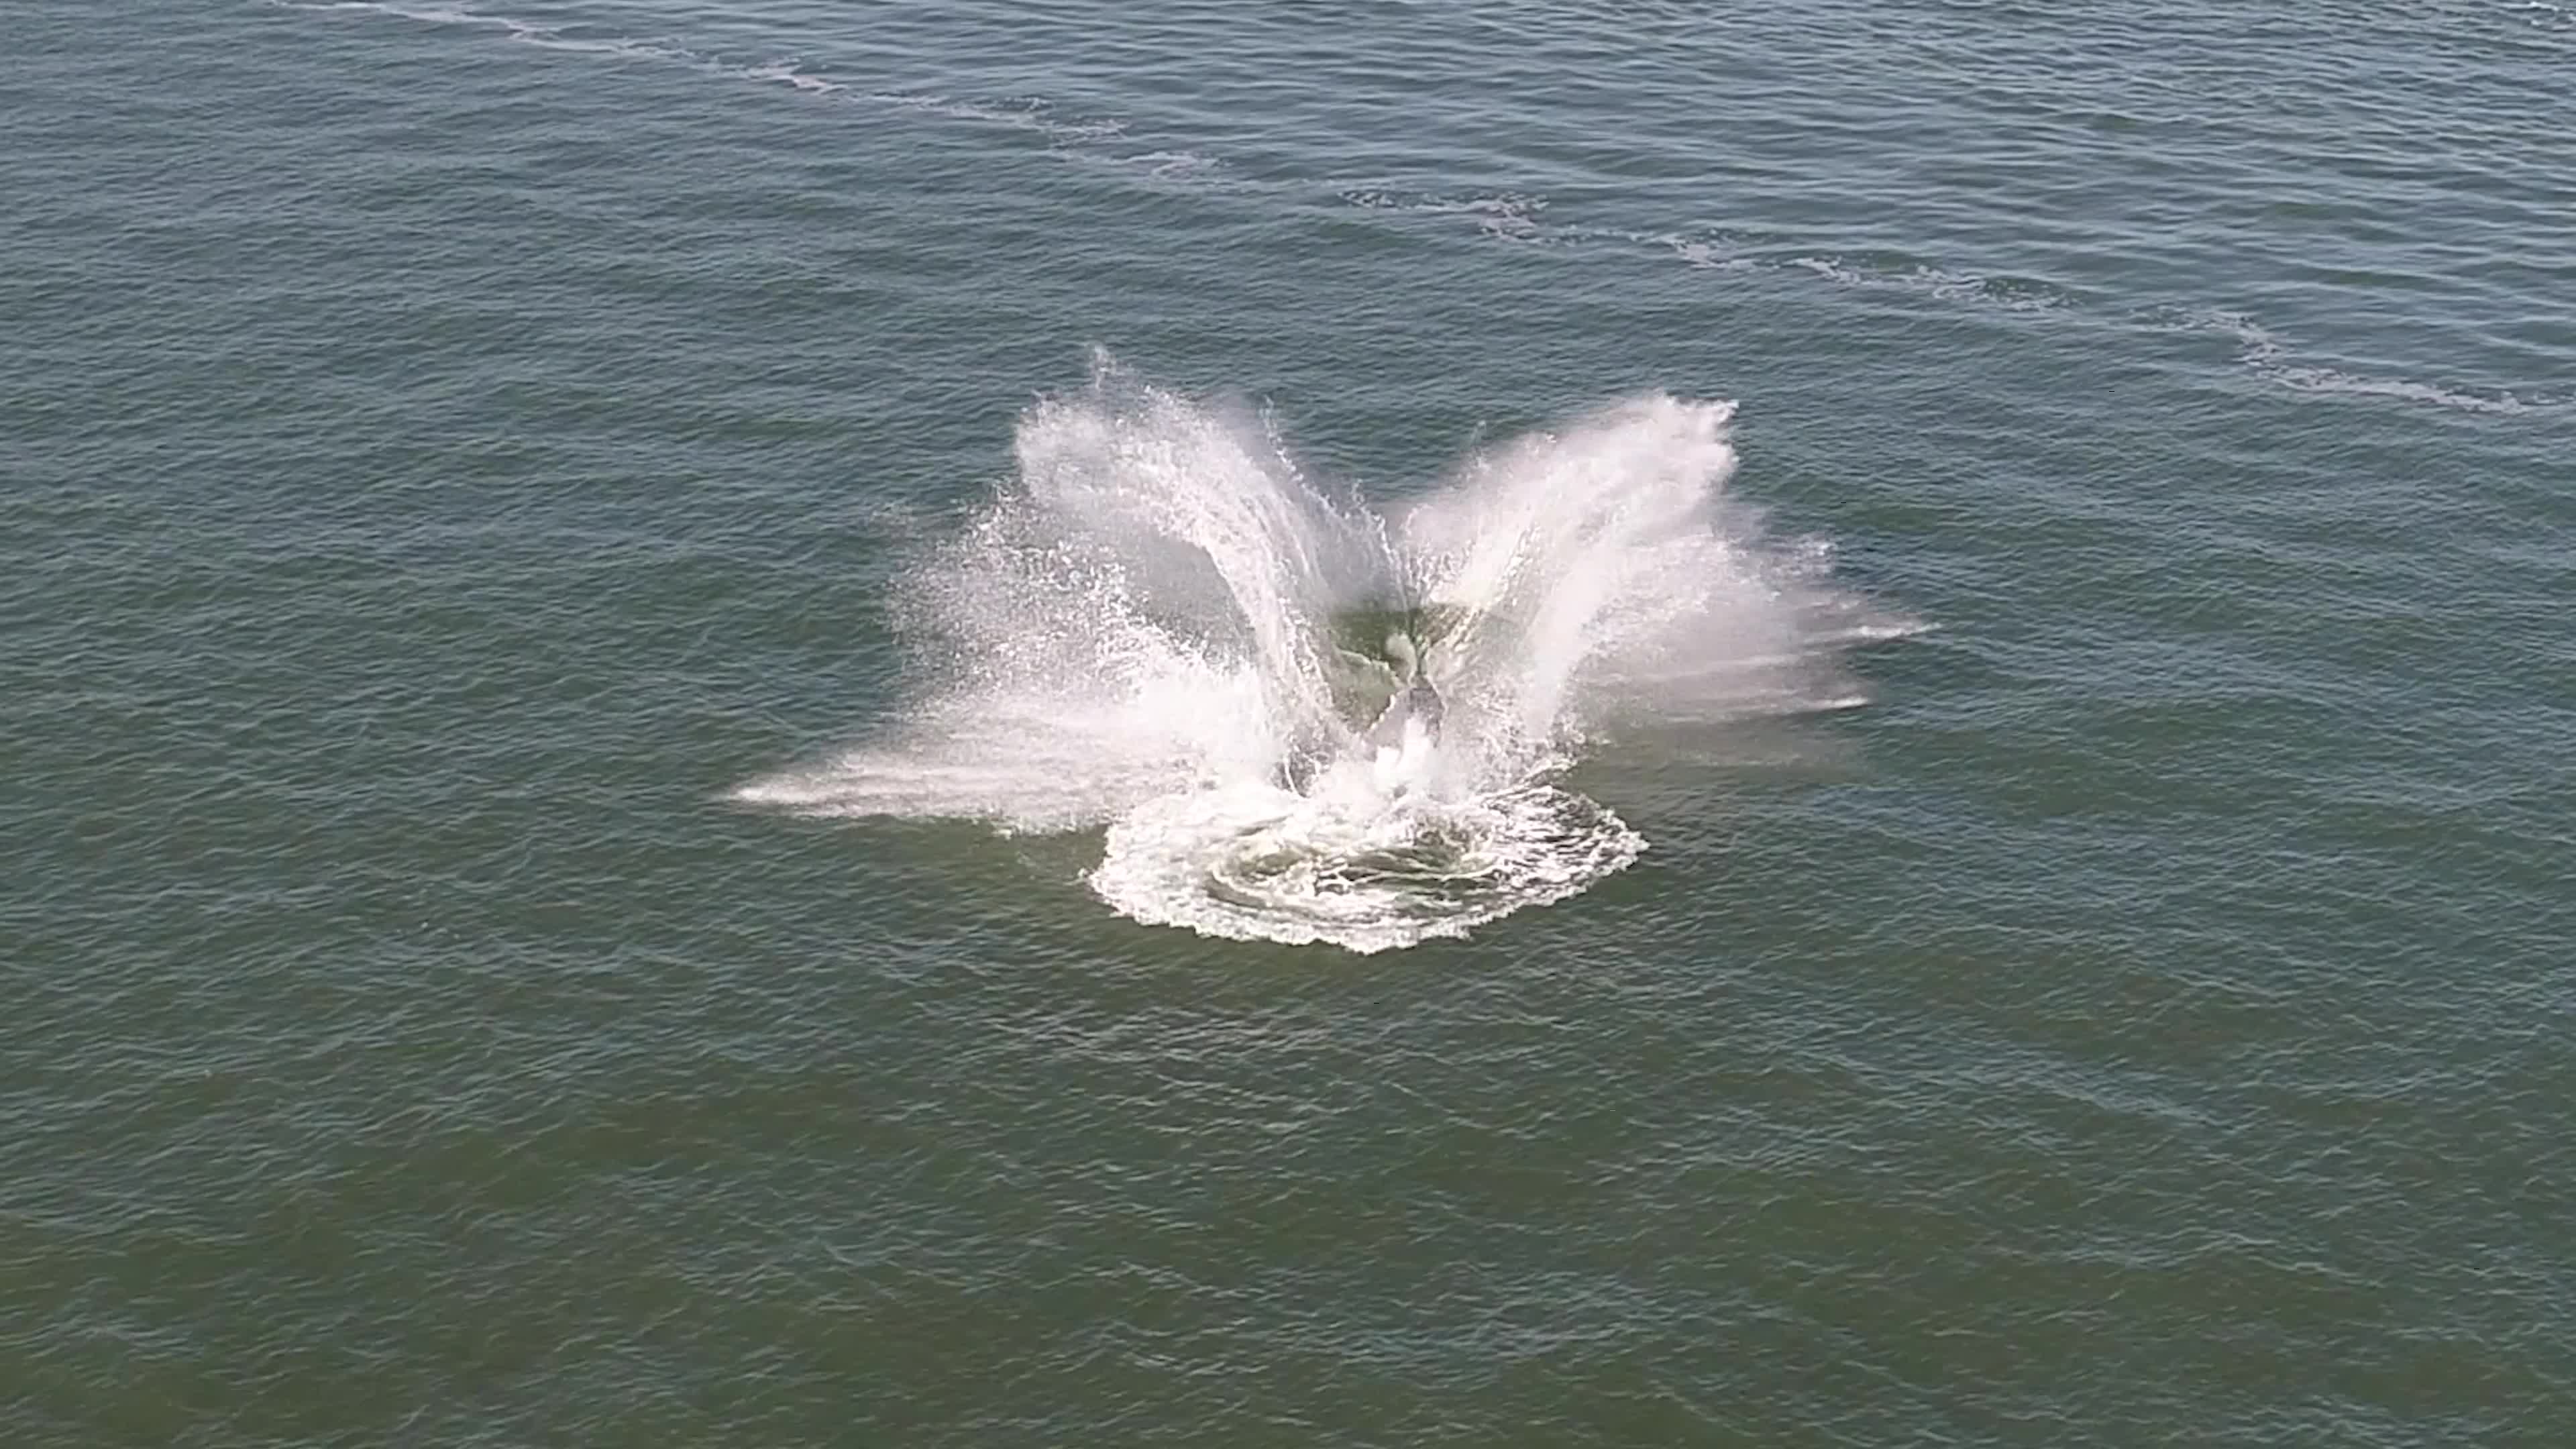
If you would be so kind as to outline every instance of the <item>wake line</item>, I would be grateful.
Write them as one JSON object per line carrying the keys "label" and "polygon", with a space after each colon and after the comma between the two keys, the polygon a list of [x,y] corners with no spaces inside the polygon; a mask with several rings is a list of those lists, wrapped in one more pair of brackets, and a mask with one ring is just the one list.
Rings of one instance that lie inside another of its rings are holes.
{"label": "wake line", "polygon": [[[807,68],[789,57],[744,64],[670,41],[577,34],[572,27],[459,7],[411,5],[394,0],[267,0],[277,8],[306,12],[371,14],[425,24],[495,31],[510,41],[550,51],[658,62],[729,80],[785,87],[808,95],[1008,127],[1036,133],[1059,145],[1095,142],[1121,134],[1125,123],[1106,119],[1060,120],[1045,101],[1005,104],[963,101],[932,94],[867,91]],[[1153,163],[1155,175],[1178,175],[1188,169],[1173,165],[1179,153],[1161,152],[1136,159]],[[1214,164],[1193,156],[1195,166]]]}
{"label": "wake line", "polygon": [[2527,401],[2510,390],[2488,393],[2451,389],[2415,381],[2369,377],[2292,361],[2287,347],[2274,335],[2241,313],[2209,312],[2186,318],[2186,324],[2226,333],[2240,344],[2240,364],[2281,385],[2302,392],[2388,397],[2474,412],[2512,415],[2567,406],[2567,399],[2537,398]]}
{"label": "wake line", "polygon": [[[2033,317],[2086,317],[2153,329],[2208,330],[2237,338],[2236,365],[2263,381],[2301,394],[2384,399],[2494,416],[2576,410],[2576,398],[2505,389],[2479,390],[2353,373],[2299,360],[2289,342],[2239,314],[2213,309],[2144,308],[2107,314],[2069,289],[2038,279],[1916,264],[1891,268],[1857,263],[1830,251],[1748,254],[1722,234],[1648,231],[1552,220],[1546,198],[1512,190],[1459,195],[1342,187],[1331,193],[1342,205],[1379,213],[1454,218],[1487,240],[1570,251],[1611,248],[1672,259],[1698,272],[1802,277],[1841,289],[1884,289]],[[816,99],[913,112],[1025,132],[1043,139],[1051,155],[1123,166],[1158,183],[1236,189],[1251,185],[1216,157],[1182,147],[1127,143],[1127,124],[1114,118],[1061,118],[1042,97],[1000,102],[863,89],[785,58],[744,64],[671,41],[581,35],[572,28],[455,6],[407,4],[397,0],[267,0],[279,8],[315,13],[359,13],[497,32],[511,41],[547,50],[668,64],[738,82],[785,87]],[[2532,2],[2531,12],[2566,19],[2559,7]],[[1269,183],[1273,189],[1296,189],[1304,183]]]}
{"label": "wake line", "polygon": [[1918,263],[1890,268],[1856,263],[1837,253],[1747,255],[1723,237],[1675,232],[1650,232],[1548,220],[1546,199],[1519,193],[1494,193],[1461,198],[1437,195],[1407,197],[1378,189],[1346,189],[1337,194],[1345,205],[1366,210],[1464,218],[1486,239],[1568,250],[1606,245],[1667,255],[1695,270],[1809,277],[1841,289],[1892,290],[2013,313],[2103,319],[2145,328],[2199,330],[2226,334],[2238,341],[2237,364],[2262,380],[2301,393],[2387,398],[2482,414],[2515,415],[2576,409],[2576,397],[2526,394],[2512,389],[2477,390],[2353,373],[2298,360],[2289,342],[2239,312],[2152,306],[2110,314],[2071,291],[2040,279],[1965,271]]}

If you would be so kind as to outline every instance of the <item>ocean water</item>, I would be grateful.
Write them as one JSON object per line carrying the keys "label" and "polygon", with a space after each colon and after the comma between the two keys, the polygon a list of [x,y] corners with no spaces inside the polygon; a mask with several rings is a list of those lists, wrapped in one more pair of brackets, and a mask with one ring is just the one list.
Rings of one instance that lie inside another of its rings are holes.
{"label": "ocean water", "polygon": [[95,1],[0,15],[0,706],[8,804],[0,864],[0,1444],[29,1445],[2563,1444],[2576,1439],[2576,645],[2576,11],[2533,0],[2291,4],[1204,4]]}

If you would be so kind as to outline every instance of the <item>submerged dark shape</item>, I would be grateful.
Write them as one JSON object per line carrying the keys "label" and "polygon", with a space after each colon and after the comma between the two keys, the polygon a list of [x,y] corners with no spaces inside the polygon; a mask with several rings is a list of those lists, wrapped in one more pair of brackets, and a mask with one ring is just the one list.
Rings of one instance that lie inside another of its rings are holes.
{"label": "submerged dark shape", "polygon": [[1364,737],[1367,743],[1378,748],[1401,747],[1407,722],[1419,720],[1428,736],[1437,739],[1444,706],[1409,635],[1392,631],[1384,641],[1384,648],[1401,686]]}
{"label": "submerged dark shape", "polygon": [[1445,707],[1432,678],[1446,645],[1464,620],[1465,610],[1443,605],[1410,606],[1371,604],[1336,612],[1330,620],[1326,654],[1334,706],[1342,718],[1371,745],[1400,744],[1405,720],[1418,719],[1436,736]]}
{"label": "submerged dark shape", "polygon": [[1295,751],[1282,761],[1277,778],[1288,789],[1303,793],[1328,764],[1358,748],[1367,752],[1404,746],[1407,722],[1419,720],[1427,737],[1437,739],[1447,708],[1433,676],[1449,666],[1444,649],[1466,612],[1449,606],[1408,606],[1373,603],[1337,610],[1327,618],[1318,649],[1334,712],[1348,732],[1337,740],[1316,740],[1311,747]]}

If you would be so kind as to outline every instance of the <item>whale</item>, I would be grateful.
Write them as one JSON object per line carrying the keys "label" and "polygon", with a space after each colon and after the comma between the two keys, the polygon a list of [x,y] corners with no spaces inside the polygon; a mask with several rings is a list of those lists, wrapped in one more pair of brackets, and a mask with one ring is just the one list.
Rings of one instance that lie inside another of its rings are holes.
{"label": "whale", "polygon": [[1401,748],[1408,723],[1419,722],[1427,738],[1437,739],[1445,706],[1425,670],[1418,650],[1409,636],[1391,630],[1383,642],[1384,653],[1399,686],[1378,717],[1363,734],[1363,740],[1373,748]]}

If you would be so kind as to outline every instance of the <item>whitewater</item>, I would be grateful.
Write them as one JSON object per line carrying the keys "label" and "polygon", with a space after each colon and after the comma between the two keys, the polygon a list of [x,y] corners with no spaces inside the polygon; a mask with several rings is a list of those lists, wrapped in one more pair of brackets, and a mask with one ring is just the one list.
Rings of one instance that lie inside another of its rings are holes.
{"label": "whitewater", "polygon": [[1917,627],[1833,583],[1828,543],[1767,538],[1758,512],[1730,498],[1732,403],[1647,394],[1470,455],[1435,486],[1384,506],[1302,469],[1268,413],[1148,386],[1102,354],[1086,388],[1036,402],[1018,422],[1015,470],[960,530],[927,549],[898,580],[893,612],[912,649],[912,689],[882,730],[830,758],[740,785],[736,801],[807,815],[977,819],[1005,832],[1106,831],[1089,888],[1125,916],[1220,937],[1384,950],[1463,933],[1515,910],[1562,900],[1636,861],[1648,842],[1609,808],[1565,786],[1565,773],[1624,726],[1699,724],[1851,706],[1864,697],[1838,658],[1845,646]]}

